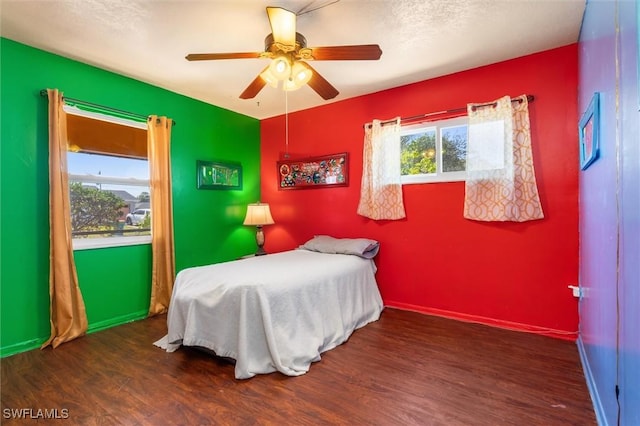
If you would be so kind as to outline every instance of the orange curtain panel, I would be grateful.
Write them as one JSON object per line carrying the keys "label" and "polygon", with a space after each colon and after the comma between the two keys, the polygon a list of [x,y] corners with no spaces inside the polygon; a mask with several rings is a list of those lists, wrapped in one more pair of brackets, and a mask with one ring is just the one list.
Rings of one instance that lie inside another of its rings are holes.
{"label": "orange curtain panel", "polygon": [[172,201],[170,146],[172,120],[165,117],[150,116],[148,120],[148,156],[150,171],[150,183],[152,232],[152,283],[149,316],[167,312],[175,278],[175,264]]}
{"label": "orange curtain panel", "polygon": [[51,345],[54,349],[65,342],[85,334],[88,326],[84,302],[80,291],[74,259],[72,240],[67,163],[67,131],[66,114],[63,109],[63,95],[57,89],[48,89],[49,109],[49,168],[50,190],[49,200],[50,204],[50,277],[49,281],[50,295],[50,315],[51,335],[41,348]]}

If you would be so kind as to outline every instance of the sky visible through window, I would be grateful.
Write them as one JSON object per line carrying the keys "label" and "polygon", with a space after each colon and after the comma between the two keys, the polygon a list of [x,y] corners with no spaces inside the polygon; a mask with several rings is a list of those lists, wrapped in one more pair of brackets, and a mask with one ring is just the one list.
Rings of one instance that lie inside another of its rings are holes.
{"label": "sky visible through window", "polygon": [[457,138],[461,139],[466,140],[467,134],[467,125],[463,125],[461,126],[449,127],[443,128],[443,132],[446,132],[447,137],[452,140]]}
{"label": "sky visible through window", "polygon": [[[71,174],[85,174],[143,179],[149,179],[149,174],[148,161],[136,159],[83,153],[68,152],[68,172]],[[149,192],[149,188],[141,186],[131,186],[102,184],[101,189],[111,189],[124,190],[137,197],[142,192]]]}

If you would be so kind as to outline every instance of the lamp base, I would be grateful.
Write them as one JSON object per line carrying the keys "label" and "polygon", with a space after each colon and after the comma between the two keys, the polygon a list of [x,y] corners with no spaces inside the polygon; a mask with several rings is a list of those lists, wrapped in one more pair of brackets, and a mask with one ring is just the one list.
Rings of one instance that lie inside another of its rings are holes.
{"label": "lamp base", "polygon": [[257,252],[254,254],[257,256],[265,255],[268,253],[264,250],[263,246],[265,241],[265,239],[261,224],[260,226],[259,224],[257,227],[256,237],[256,241],[258,248]]}

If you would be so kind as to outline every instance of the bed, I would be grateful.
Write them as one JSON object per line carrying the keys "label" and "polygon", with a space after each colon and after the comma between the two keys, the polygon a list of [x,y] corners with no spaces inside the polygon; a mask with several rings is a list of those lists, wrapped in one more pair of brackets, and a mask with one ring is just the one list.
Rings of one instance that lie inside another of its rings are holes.
{"label": "bed", "polygon": [[203,348],[219,356],[235,359],[235,378],[242,379],[277,371],[289,376],[297,376],[307,373],[312,362],[319,361],[322,353],[344,343],[356,329],[379,319],[383,306],[375,278],[376,267],[372,258],[377,254],[379,246],[376,241],[364,239],[336,239],[326,236],[317,236],[295,250],[204,266],[185,269],[177,275],[168,314],[168,334],[155,344],[172,353],[182,345]]}

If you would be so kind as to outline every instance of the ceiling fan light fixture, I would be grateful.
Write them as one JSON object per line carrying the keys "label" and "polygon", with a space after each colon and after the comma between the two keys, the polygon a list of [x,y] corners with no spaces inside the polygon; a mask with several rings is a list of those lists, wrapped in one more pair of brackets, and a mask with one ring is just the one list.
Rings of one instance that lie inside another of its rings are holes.
{"label": "ceiling fan light fixture", "polygon": [[312,76],[312,72],[310,68],[303,62],[298,61],[293,64],[291,72],[290,78],[286,80],[284,84],[283,89],[288,91],[292,90],[296,90],[308,83]]}
{"label": "ceiling fan light fixture", "polygon": [[270,70],[268,66],[260,75],[261,78],[270,86],[274,88],[277,88],[279,84],[279,80],[273,74]]}
{"label": "ceiling fan light fixture", "polygon": [[291,68],[290,59],[285,55],[277,55],[272,61],[269,66],[269,70],[274,77],[279,80],[284,80],[290,77],[291,72]]}
{"label": "ceiling fan light fixture", "polygon": [[295,81],[291,79],[288,79],[283,82],[283,90],[286,91],[293,91],[299,89],[301,86],[297,84],[296,83]]}

